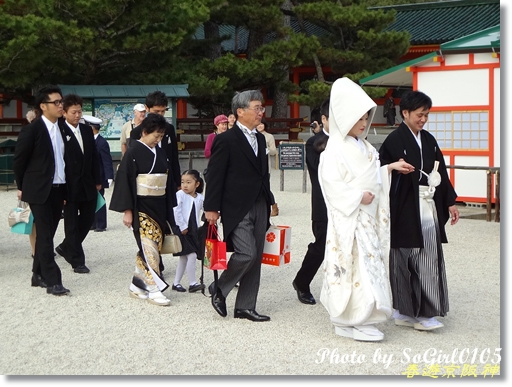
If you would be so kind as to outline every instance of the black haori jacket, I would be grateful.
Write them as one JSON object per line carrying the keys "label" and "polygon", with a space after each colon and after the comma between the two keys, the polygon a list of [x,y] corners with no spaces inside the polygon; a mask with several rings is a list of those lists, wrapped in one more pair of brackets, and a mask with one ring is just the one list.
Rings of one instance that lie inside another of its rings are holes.
{"label": "black haori jacket", "polygon": [[[385,165],[397,161],[401,158],[415,167],[415,172],[406,175],[393,172],[390,190],[391,242],[391,248],[423,248],[424,244],[421,226],[419,203],[419,184],[426,184],[426,177],[420,172],[421,166],[421,160],[420,149],[413,135],[407,125],[401,123],[399,127],[389,134],[379,150],[381,165]],[[438,171],[441,176],[441,184],[436,187],[434,198],[440,230],[441,242],[447,243],[445,225],[450,217],[448,207],[455,204],[457,195],[449,179],[443,155],[435,138],[428,131],[420,130],[422,144],[423,166],[423,171],[428,174],[433,170],[435,160],[439,161]],[[423,177],[420,182],[420,173]]]}

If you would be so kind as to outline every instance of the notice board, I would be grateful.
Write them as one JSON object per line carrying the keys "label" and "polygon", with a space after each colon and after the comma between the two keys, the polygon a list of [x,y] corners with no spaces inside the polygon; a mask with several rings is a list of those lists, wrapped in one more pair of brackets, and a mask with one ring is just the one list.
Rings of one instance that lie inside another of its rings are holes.
{"label": "notice board", "polygon": [[296,142],[279,142],[279,150],[278,154],[279,158],[279,170],[305,170],[305,150],[304,143]]}

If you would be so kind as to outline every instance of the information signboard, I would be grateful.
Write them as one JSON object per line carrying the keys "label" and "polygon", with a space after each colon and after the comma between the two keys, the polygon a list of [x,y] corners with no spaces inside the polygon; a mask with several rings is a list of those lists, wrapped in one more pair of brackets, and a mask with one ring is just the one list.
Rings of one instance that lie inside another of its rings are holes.
{"label": "information signboard", "polygon": [[279,142],[279,170],[305,170],[305,152],[304,143],[294,142]]}

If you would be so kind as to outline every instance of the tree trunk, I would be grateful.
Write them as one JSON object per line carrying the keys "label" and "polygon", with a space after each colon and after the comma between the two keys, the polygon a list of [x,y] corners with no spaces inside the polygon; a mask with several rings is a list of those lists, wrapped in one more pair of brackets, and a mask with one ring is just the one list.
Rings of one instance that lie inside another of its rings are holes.
{"label": "tree trunk", "polygon": [[[312,53],[312,58],[314,62],[318,80],[320,82],[325,82],[325,80],[321,64],[316,53]],[[302,33],[309,37],[310,35],[305,27],[304,22],[302,16],[297,15],[297,21],[299,26]]]}
{"label": "tree trunk", "polygon": [[[274,95],[271,118],[288,118],[288,92],[281,89],[281,84],[284,84],[289,81],[289,76],[290,70],[288,66],[284,66],[282,70],[282,76],[281,81],[274,84]],[[290,0],[285,0],[281,8],[288,11],[292,9],[292,4]],[[283,27],[290,27],[290,17],[285,13],[283,16]],[[284,123],[274,125],[277,127],[284,127],[287,125]]]}
{"label": "tree trunk", "polygon": [[247,48],[246,59],[250,61],[253,57],[255,51],[264,44],[264,40],[266,33],[264,32],[252,30],[249,33]]}
{"label": "tree trunk", "polygon": [[[287,118],[288,114],[288,92],[281,90],[279,86],[280,82],[275,85],[275,89],[271,117],[274,118]],[[289,79],[289,71],[287,66],[282,73],[282,82],[287,82]],[[285,127],[287,123],[275,123],[273,127]]]}
{"label": "tree trunk", "polygon": [[[211,21],[204,22],[204,30],[205,40],[214,39],[220,39],[219,25]],[[208,54],[208,58],[212,61],[220,57],[222,53],[221,46],[220,42],[215,44],[210,44],[207,46]]]}

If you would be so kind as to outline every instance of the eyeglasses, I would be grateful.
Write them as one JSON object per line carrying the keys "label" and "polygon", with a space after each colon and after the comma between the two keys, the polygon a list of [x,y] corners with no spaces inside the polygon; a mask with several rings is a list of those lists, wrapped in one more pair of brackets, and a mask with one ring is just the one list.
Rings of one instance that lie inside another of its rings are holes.
{"label": "eyeglasses", "polygon": [[265,107],[256,107],[252,108],[245,108],[248,109],[253,110],[257,113],[261,113],[259,112],[264,113],[265,111]]}
{"label": "eyeglasses", "polygon": [[63,104],[63,100],[61,99],[59,100],[52,101],[42,102],[45,103],[50,104],[54,104],[55,106],[59,106]]}

